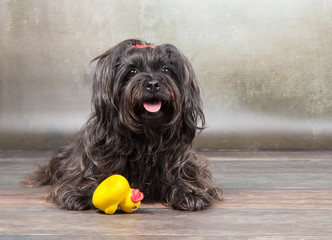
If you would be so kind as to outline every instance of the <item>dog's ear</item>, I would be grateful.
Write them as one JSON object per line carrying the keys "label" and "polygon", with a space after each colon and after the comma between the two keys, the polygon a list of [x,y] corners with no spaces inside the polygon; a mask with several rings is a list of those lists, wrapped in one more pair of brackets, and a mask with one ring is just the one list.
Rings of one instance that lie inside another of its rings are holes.
{"label": "dog's ear", "polygon": [[115,54],[117,46],[115,46],[104,53],[95,58],[91,62],[97,61],[96,68],[93,81],[92,96],[91,100],[97,117],[99,121],[103,121],[105,118],[109,117],[110,111],[115,110],[116,108],[112,94],[112,88],[113,90],[115,72],[116,62]]}
{"label": "dog's ear", "polygon": [[121,58],[126,50],[138,44],[145,44],[143,41],[134,39],[129,39],[120,43],[92,60],[91,63],[97,61],[96,68],[94,76],[92,92],[92,104],[97,117],[99,122],[103,122],[117,115],[118,101],[119,97],[118,92],[120,85],[119,81],[115,78],[119,67]]}
{"label": "dog's ear", "polygon": [[205,125],[205,119],[204,114],[202,108],[202,101],[201,99],[199,85],[197,80],[192,66],[190,62],[184,54],[174,46],[169,44],[159,46],[168,53],[167,54],[170,59],[172,64],[176,69],[176,76],[179,83],[179,87],[181,90],[182,106],[182,120],[181,133],[185,133],[182,136],[183,140],[191,143],[197,132],[199,132],[204,129]]}
{"label": "dog's ear", "polygon": [[183,67],[183,74],[182,72],[183,77],[184,85],[182,97],[183,101],[183,123],[186,128],[188,128],[188,131],[191,132],[188,137],[193,139],[197,132],[199,132],[204,129],[205,125],[205,117],[202,108],[202,102],[200,94],[199,84],[197,80],[192,66],[189,60],[182,53],[181,55]]}

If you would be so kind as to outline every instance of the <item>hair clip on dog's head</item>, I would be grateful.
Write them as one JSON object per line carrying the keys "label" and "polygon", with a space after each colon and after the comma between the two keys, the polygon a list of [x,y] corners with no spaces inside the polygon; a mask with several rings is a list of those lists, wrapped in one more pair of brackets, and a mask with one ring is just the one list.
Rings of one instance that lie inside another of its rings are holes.
{"label": "hair clip on dog's head", "polygon": [[152,45],[141,45],[137,44],[132,47],[134,48],[147,48],[148,47],[156,49],[156,46]]}

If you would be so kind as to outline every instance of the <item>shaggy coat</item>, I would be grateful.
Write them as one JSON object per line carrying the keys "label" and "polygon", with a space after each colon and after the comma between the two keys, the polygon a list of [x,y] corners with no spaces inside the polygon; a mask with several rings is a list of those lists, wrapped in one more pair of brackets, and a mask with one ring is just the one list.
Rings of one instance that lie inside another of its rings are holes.
{"label": "shaggy coat", "polygon": [[210,205],[213,201],[221,199],[222,191],[211,182],[211,174],[206,160],[196,154],[192,149],[192,142],[196,134],[203,129],[205,122],[198,84],[192,66],[186,57],[174,45],[164,44],[156,47],[139,40],[131,39],[124,41],[92,60],[97,61],[93,84],[92,105],[92,112],[89,119],[82,128],[75,141],[70,145],[58,150],[48,164],[41,166],[31,175],[26,179],[25,183],[30,186],[39,186],[50,185],[50,192],[47,198],[60,207],[70,210],[84,210],[94,208],[92,204],[92,195],[98,184],[111,175],[120,174],[127,178],[133,188],[138,188],[145,194],[145,200],[160,201],[178,210],[200,210]]}

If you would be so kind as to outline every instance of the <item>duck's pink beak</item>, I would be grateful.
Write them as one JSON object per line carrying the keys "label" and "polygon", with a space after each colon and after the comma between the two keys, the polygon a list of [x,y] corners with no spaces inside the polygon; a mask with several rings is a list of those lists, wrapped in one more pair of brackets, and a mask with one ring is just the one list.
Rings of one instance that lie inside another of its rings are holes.
{"label": "duck's pink beak", "polygon": [[143,193],[140,192],[139,189],[133,189],[131,195],[131,201],[135,203],[136,203],[143,200],[144,196]]}

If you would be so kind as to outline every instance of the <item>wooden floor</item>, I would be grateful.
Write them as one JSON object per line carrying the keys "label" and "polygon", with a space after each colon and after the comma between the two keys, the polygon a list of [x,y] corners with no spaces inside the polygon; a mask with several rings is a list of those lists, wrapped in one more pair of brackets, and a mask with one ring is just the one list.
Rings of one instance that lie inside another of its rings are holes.
{"label": "wooden floor", "polygon": [[46,189],[23,189],[19,184],[20,179],[27,173],[32,170],[35,164],[42,161],[50,156],[51,152],[0,152],[0,239],[131,239],[187,239],[191,240],[206,239],[300,239],[332,239],[332,152],[203,152],[210,159],[214,172],[214,181],[221,186],[224,192],[224,201],[215,205],[208,210],[197,212],[182,212],[173,210],[158,204],[151,205],[143,204],[137,213],[131,214],[104,215],[93,210],[78,212],[61,210],[44,200]]}

